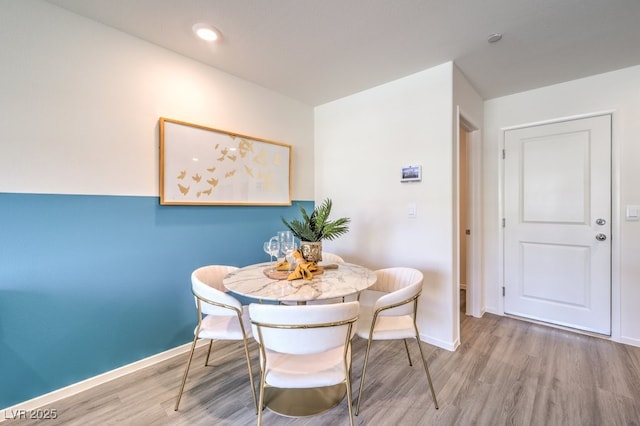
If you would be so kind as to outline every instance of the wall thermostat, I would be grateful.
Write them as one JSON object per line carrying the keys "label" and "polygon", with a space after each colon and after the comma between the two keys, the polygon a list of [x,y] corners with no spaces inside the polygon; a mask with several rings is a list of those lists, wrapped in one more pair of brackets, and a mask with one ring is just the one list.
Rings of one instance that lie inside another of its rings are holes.
{"label": "wall thermostat", "polygon": [[401,181],[402,182],[421,181],[422,175],[421,166],[407,166],[402,168]]}

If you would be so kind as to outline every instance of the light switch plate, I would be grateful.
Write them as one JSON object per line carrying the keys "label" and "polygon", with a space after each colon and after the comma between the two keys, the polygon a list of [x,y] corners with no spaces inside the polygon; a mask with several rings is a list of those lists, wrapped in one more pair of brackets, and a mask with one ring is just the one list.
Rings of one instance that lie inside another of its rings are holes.
{"label": "light switch plate", "polygon": [[416,218],[416,204],[409,204],[407,208],[407,212],[408,218]]}
{"label": "light switch plate", "polygon": [[626,209],[626,220],[629,221],[640,221],[640,206],[627,206]]}

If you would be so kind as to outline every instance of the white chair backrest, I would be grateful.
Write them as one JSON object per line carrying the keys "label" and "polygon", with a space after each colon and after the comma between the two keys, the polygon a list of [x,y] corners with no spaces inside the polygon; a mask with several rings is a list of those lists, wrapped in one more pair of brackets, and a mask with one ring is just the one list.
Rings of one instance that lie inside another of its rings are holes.
{"label": "white chair backrest", "polygon": [[[359,302],[352,302],[321,305],[307,305],[297,306],[254,304],[249,304],[249,313],[252,324],[253,337],[267,349],[278,352],[298,355],[305,354],[319,353],[344,345],[350,325],[357,319],[359,311]],[[355,333],[353,327],[350,338]],[[283,326],[279,329],[272,326]],[[260,341],[260,335],[264,341]]]}
{"label": "white chair backrest", "polygon": [[203,314],[223,316],[233,315],[232,311],[228,309],[207,303],[202,300],[202,298],[215,302],[231,306],[242,311],[242,304],[237,299],[230,295],[226,294],[226,290],[222,283],[223,278],[229,273],[238,269],[237,267],[222,265],[209,265],[197,269],[191,274],[192,286],[192,290],[195,297],[196,305],[199,296],[201,298],[201,308]]}
{"label": "white chair backrest", "polygon": [[[394,267],[376,271],[377,282],[369,289],[388,293],[378,299],[374,306],[374,311],[381,307],[388,306],[410,299],[421,293],[423,282],[423,275],[418,269],[403,267]],[[381,311],[380,316],[395,316],[408,315],[414,313],[414,303],[412,302],[397,307]]]}
{"label": "white chair backrest", "polygon": [[336,254],[322,251],[322,262],[325,263],[344,263],[344,259],[340,256]]}

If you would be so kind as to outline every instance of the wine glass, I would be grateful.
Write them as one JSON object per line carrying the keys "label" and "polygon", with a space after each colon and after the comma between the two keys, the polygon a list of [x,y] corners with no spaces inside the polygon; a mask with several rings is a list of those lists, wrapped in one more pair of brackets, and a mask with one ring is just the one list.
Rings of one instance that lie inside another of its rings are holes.
{"label": "wine glass", "polygon": [[289,254],[293,249],[294,245],[294,237],[291,231],[278,231],[278,238],[280,245],[280,250],[285,256]]}
{"label": "wine glass", "polygon": [[291,231],[278,231],[278,239],[280,243],[280,249],[286,259],[289,263],[290,270],[292,266],[291,256],[296,247],[294,236]]}
{"label": "wine glass", "polygon": [[277,257],[277,256],[280,250],[280,245],[279,240],[277,236],[272,236],[271,239],[263,244],[263,249],[270,257],[270,262],[272,262],[274,257],[278,258]]}

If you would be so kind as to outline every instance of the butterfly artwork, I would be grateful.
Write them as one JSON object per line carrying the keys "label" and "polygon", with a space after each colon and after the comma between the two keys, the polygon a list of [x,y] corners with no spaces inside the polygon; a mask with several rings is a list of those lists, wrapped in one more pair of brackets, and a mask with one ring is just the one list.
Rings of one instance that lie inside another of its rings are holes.
{"label": "butterfly artwork", "polygon": [[166,118],[160,118],[160,205],[291,205],[291,185],[292,147],[286,144],[257,138]]}
{"label": "butterfly artwork", "polygon": [[184,186],[180,184],[178,184],[179,189],[180,191],[183,195],[187,195],[189,193],[190,187],[191,186]]}

